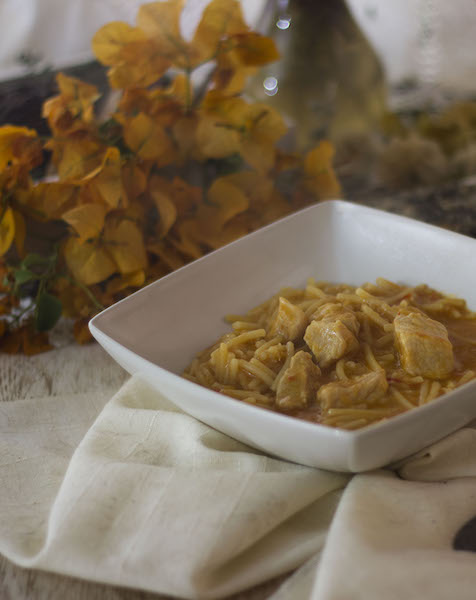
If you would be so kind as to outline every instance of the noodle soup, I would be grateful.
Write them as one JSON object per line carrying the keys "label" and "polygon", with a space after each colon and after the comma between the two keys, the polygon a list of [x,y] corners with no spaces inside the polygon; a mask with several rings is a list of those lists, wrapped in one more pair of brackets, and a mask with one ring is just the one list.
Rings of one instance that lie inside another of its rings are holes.
{"label": "noodle soup", "polygon": [[186,378],[206,387],[242,401],[309,421],[343,429],[357,429],[428,403],[476,377],[476,313],[468,310],[465,300],[441,293],[423,285],[408,287],[380,278],[374,284],[366,283],[359,287],[308,280],[305,289],[286,288],[244,315],[229,315],[231,331],[198,355],[184,372]]}

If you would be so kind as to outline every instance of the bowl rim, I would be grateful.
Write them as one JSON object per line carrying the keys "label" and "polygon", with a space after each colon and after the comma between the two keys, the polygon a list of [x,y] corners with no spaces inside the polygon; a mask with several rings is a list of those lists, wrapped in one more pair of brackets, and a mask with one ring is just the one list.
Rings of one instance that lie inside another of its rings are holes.
{"label": "bowl rim", "polygon": [[100,312],[89,321],[89,328],[94,338],[101,343],[107,340],[118,346],[130,356],[159,371],[162,377],[168,378],[189,390],[191,394],[211,394],[215,400],[225,398],[251,416],[258,414],[266,414],[271,423],[274,421],[283,424],[293,422],[295,428],[303,428],[311,434],[341,439],[351,445],[374,434],[383,435],[388,431],[404,427],[407,422],[415,418],[415,408],[419,415],[433,412],[439,405],[451,402],[453,396],[468,388],[476,387],[476,380],[472,380],[457,388],[438,397],[430,402],[399,414],[355,430],[348,430],[336,428],[294,417],[294,416],[250,404],[200,385],[144,357],[118,341],[101,327],[104,317],[115,310],[121,305],[146,292],[149,288],[166,284],[169,280],[197,267],[218,253],[227,252],[279,225],[298,218],[307,213],[322,210],[330,211],[330,218],[338,211],[353,211],[365,214],[384,215],[389,219],[407,225],[417,225],[427,231],[434,231],[448,238],[468,242],[474,245],[476,251],[476,239],[469,236],[406,216],[342,199],[333,199],[313,204],[283,217],[199,258],[156,280]]}
{"label": "bowl rim", "polygon": [[173,271],[153,281],[98,313],[89,320],[88,327],[97,326],[96,321],[101,320],[104,315],[126,302],[143,293],[152,286],[163,285],[168,281],[206,261],[211,257],[245,243],[250,239],[261,235],[265,232],[281,224],[294,219],[305,213],[320,210],[326,207],[333,213],[339,210],[365,212],[376,215],[382,215],[402,223],[417,225],[431,231],[442,233],[447,237],[472,243],[476,246],[476,238],[429,223],[407,216],[345,200],[337,198],[317,202],[284,216],[221,247],[213,250]]}

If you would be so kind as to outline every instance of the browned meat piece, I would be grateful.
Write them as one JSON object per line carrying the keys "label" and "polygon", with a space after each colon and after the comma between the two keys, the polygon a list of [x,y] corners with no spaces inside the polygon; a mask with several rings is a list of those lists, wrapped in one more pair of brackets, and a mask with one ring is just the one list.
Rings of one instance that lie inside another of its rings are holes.
{"label": "browned meat piece", "polygon": [[280,334],[287,341],[292,341],[302,336],[308,321],[302,309],[280,296],[277,309],[273,315],[270,323],[269,332],[272,336]]}
{"label": "browned meat piece", "polygon": [[346,308],[341,303],[327,303],[318,308],[316,312],[312,315],[312,320],[324,320],[329,321],[340,320],[350,331],[356,335],[359,334],[360,324],[354,312]]}
{"label": "browned meat piece", "polygon": [[319,378],[321,373],[319,367],[314,363],[310,354],[304,351],[298,351],[291,359],[289,367],[287,368],[278,384],[276,396],[276,404],[279,408],[286,409],[293,409],[306,407],[314,396],[319,385]]}
{"label": "browned meat piece", "polygon": [[319,309],[315,314],[315,318],[306,329],[304,339],[316,358],[319,365],[324,368],[328,366],[345,355],[358,349],[359,345],[356,336],[359,330],[360,325],[355,314],[348,310],[339,304],[326,304]]}
{"label": "browned meat piece", "polygon": [[453,347],[448,338],[448,333],[444,325],[419,312],[413,312],[408,314],[397,314],[394,320],[395,339],[402,366],[408,373],[434,379],[444,378],[454,369]]}
{"label": "browned meat piece", "polygon": [[352,379],[333,382],[322,386],[317,393],[317,399],[323,409],[352,407],[363,403],[370,405],[374,404],[380,400],[387,392],[388,386],[384,370],[373,372]]}

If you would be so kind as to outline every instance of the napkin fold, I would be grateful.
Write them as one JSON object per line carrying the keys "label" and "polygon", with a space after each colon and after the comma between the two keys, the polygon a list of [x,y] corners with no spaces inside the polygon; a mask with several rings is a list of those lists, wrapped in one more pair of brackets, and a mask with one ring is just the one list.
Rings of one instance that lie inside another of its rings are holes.
{"label": "napkin fold", "polygon": [[466,427],[393,468],[352,476],[304,467],[266,456],[186,415],[140,379],[130,378],[98,347],[69,347],[30,359],[0,356],[2,371],[0,417],[0,552],[18,565],[190,599],[226,597],[277,576],[295,571],[273,596],[273,600],[380,600],[473,598],[476,587],[476,554],[452,549],[455,535],[476,513],[476,428]]}
{"label": "napkin fold", "polygon": [[[311,597],[315,600],[381,600],[409,600],[427,598],[434,600],[471,600],[475,598],[476,582],[476,553],[454,549],[455,538],[463,526],[476,516],[476,431],[473,426],[468,426],[404,461],[396,471],[381,470],[355,476],[346,489],[335,515],[318,569]],[[473,546],[476,552],[476,527],[472,530]]]}
{"label": "napkin fold", "polygon": [[349,478],[345,475],[312,469],[268,457],[216,431],[185,414],[139,379],[131,378],[107,404],[102,393],[70,393],[1,404],[0,417],[2,448],[0,503],[0,551],[17,564],[98,581],[190,598],[212,598],[225,596],[295,569],[321,549],[341,493]]}

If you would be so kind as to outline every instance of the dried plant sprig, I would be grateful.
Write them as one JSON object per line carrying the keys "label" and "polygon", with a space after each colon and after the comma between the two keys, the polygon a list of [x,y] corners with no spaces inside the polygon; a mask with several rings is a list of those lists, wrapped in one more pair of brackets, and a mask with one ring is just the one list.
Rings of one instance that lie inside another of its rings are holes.
{"label": "dried plant sprig", "polygon": [[[337,195],[339,186],[332,168],[333,146],[324,141],[303,156],[282,153],[277,143],[288,130],[280,114],[266,104],[248,102],[242,93],[248,76],[260,65],[279,59],[273,40],[250,30],[243,19],[238,0],[211,0],[190,42],[180,35],[181,0],[144,4],[139,10],[135,27],[119,22],[107,24],[95,34],[92,44],[97,59],[109,67],[108,75],[111,87],[122,91],[116,110],[105,120],[98,117],[94,109],[99,96],[96,87],[60,73],[57,78],[59,94],[45,102],[43,111],[52,135],[45,141],[33,130],[8,125],[0,128],[0,249],[2,277],[0,350],[31,353],[49,348],[45,334],[62,315],[75,319],[75,334],[79,342],[88,340],[87,321],[94,314],[142,286],[196,258],[313,201]],[[47,157],[56,172],[55,180],[34,182],[32,172]],[[210,62],[210,77],[197,88],[191,83],[195,70]],[[28,310],[18,320],[11,317],[25,298],[32,300]]]}

